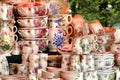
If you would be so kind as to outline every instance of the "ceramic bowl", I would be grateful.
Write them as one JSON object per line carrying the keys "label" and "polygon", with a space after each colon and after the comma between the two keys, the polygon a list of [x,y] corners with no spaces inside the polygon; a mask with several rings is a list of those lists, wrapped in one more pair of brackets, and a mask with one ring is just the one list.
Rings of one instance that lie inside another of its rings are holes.
{"label": "ceramic bowl", "polygon": [[30,28],[41,27],[42,28],[47,27],[47,23],[48,17],[46,16],[41,16],[37,17],[19,17],[17,21],[17,22],[21,28]]}
{"label": "ceramic bowl", "polygon": [[27,45],[28,46],[33,45],[37,45],[39,47],[39,51],[43,51],[47,49],[48,43],[48,42],[47,38],[45,38],[43,39],[30,40],[22,40],[18,41],[19,46],[22,51],[23,46]]}
{"label": "ceramic bowl", "polygon": [[31,28],[33,29],[29,28],[19,28],[18,33],[20,37],[25,39],[30,38],[47,38],[48,30],[47,28]]}
{"label": "ceramic bowl", "polygon": [[17,8],[17,13],[18,11],[19,16],[24,17],[28,17],[39,16],[43,16],[47,14],[48,13],[47,6],[45,4],[38,2],[33,2],[35,3],[29,2],[25,3],[23,3],[19,4],[16,8]]}

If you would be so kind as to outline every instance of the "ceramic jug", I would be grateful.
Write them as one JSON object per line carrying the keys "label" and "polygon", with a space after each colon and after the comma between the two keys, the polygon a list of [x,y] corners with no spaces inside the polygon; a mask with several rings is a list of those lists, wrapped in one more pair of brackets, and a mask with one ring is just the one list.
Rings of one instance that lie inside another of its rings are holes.
{"label": "ceramic jug", "polygon": [[15,27],[15,33],[17,30],[17,28],[11,24],[9,22],[5,21],[0,21],[0,45],[1,49],[0,47],[0,52],[3,53],[7,51],[7,52],[11,52],[14,45],[15,38],[15,36],[17,40],[17,37],[14,33],[13,27],[14,28]]}

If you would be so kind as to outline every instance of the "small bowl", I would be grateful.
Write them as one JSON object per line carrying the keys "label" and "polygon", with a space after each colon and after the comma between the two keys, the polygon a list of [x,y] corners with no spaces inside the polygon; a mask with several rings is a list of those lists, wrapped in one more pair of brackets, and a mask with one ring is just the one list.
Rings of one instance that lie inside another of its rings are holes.
{"label": "small bowl", "polygon": [[46,28],[31,28],[33,29],[29,28],[19,28],[18,33],[20,37],[24,39],[31,38],[47,38],[48,33],[48,29]]}

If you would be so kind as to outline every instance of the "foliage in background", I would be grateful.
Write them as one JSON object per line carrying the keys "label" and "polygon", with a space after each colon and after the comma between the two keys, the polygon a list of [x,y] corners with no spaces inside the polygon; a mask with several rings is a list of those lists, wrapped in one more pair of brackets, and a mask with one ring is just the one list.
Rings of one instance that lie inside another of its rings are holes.
{"label": "foliage in background", "polygon": [[70,5],[72,12],[73,16],[75,14],[79,14],[83,16],[86,20],[86,21],[90,22],[97,19],[101,22],[103,26],[113,26],[113,24],[118,23],[120,22],[120,0],[69,0]]}

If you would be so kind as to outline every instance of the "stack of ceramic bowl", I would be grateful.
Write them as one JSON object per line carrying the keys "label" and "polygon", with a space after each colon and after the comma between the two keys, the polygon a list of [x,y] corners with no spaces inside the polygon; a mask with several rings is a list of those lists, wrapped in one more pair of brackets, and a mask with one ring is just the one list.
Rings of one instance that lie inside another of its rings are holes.
{"label": "stack of ceramic bowl", "polygon": [[47,12],[47,6],[45,4],[38,2],[29,2],[31,3],[26,3],[18,4],[17,9],[17,10],[19,17],[17,17],[18,29],[18,33],[20,38],[18,39],[20,40],[19,43],[23,43],[21,45],[22,47],[26,45],[29,46],[31,46],[31,49],[36,52],[43,51],[46,49],[47,45],[47,34],[48,30],[47,25],[47,21],[48,17],[46,16]]}

